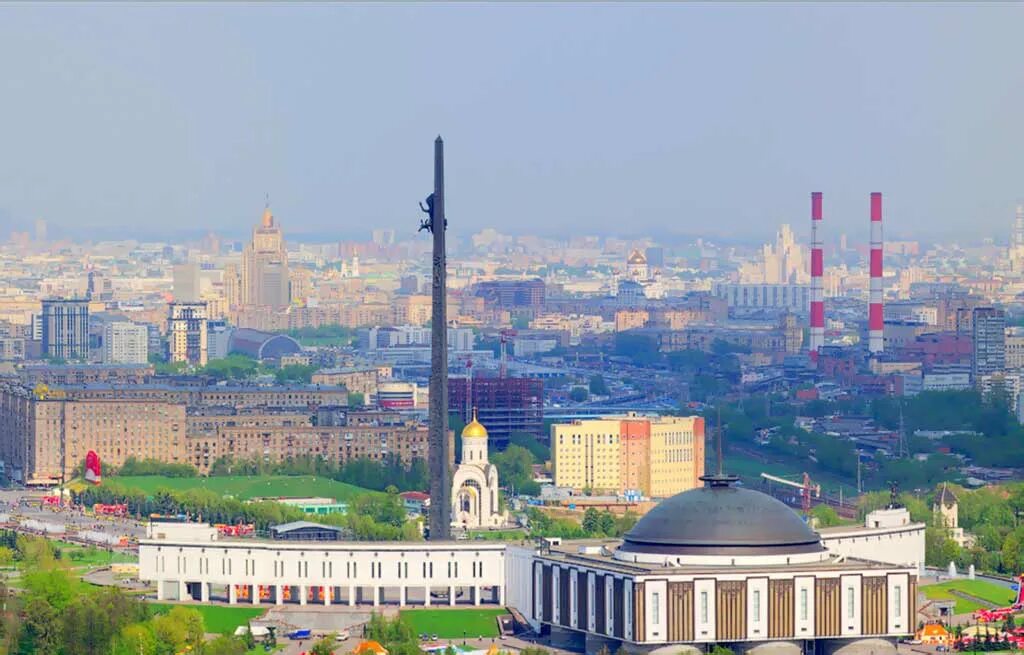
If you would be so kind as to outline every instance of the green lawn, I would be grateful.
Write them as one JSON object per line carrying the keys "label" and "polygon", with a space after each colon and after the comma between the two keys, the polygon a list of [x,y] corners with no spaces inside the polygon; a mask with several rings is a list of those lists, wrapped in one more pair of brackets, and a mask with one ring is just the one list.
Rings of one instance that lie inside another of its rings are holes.
{"label": "green lawn", "polygon": [[992,603],[998,607],[1004,607],[1010,605],[1014,599],[1014,593],[1011,589],[981,580],[969,580],[963,579],[923,586],[920,588],[929,600],[956,600],[956,606],[954,611],[959,614],[973,612],[983,606],[970,600],[953,595],[950,591],[958,591]]}
{"label": "green lawn", "polygon": [[495,541],[520,541],[526,538],[528,534],[526,530],[483,530],[479,531],[470,531],[468,535],[470,539],[474,539],[479,538],[483,540]]}
{"label": "green lawn", "polygon": [[175,490],[208,489],[221,495],[230,496],[243,500],[259,497],[329,497],[345,502],[357,496],[376,492],[328,478],[307,475],[305,476],[228,476],[222,477],[172,478],[161,476],[145,476],[109,477],[110,481],[151,494],[162,488]]}
{"label": "green lawn", "polygon": [[496,617],[507,613],[506,609],[416,609],[414,610],[401,610],[400,617],[418,634],[438,635],[441,639],[452,639],[461,638],[465,635],[469,637],[496,637],[499,633]]}
{"label": "green lawn", "polygon": [[63,560],[69,563],[74,568],[90,568],[109,565],[115,563],[137,563],[137,558],[131,555],[117,551],[109,552],[103,549],[65,542],[56,542],[55,546],[61,550]]}
{"label": "green lawn", "polygon": [[[203,616],[206,632],[220,634],[233,634],[238,626],[247,624],[251,620],[263,615],[266,610],[262,608],[203,605],[190,605],[186,606],[197,610]],[[168,611],[175,605],[164,603],[149,603],[150,607],[158,614]]]}

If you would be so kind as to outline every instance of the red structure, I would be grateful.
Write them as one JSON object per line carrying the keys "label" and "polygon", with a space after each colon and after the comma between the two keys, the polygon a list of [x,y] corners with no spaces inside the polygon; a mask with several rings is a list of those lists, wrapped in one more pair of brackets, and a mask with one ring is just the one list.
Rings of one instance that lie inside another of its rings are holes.
{"label": "red structure", "polygon": [[101,481],[101,464],[98,454],[94,451],[90,450],[87,454],[86,459],[86,464],[85,477],[86,481],[99,485]]}
{"label": "red structure", "polygon": [[1024,574],[1017,577],[1016,593],[1014,601],[1010,606],[990,609],[982,608],[974,612],[974,618],[980,622],[1001,622],[1005,621],[1007,617],[1021,612],[1024,608]]}
{"label": "red structure", "polygon": [[880,354],[883,350],[883,293],[882,288],[883,264],[882,197],[881,193],[875,192],[870,195],[870,217],[871,223],[870,258],[869,262],[870,272],[868,352],[872,355]]}
{"label": "red structure", "polygon": [[449,411],[456,413],[466,422],[470,419],[466,407],[476,407],[479,421],[486,427],[492,444],[496,449],[501,450],[507,446],[509,437],[514,431],[532,434],[543,439],[545,435],[543,427],[543,402],[544,396],[543,381],[531,378],[487,378],[477,377],[471,381],[466,378],[448,378]]}
{"label": "red structure", "polygon": [[104,515],[122,517],[127,516],[128,512],[127,504],[104,504],[98,503],[93,506],[94,513],[98,516]]}
{"label": "red structure", "polygon": [[811,265],[810,316],[809,345],[809,351],[812,361],[817,361],[820,347],[824,345],[824,327],[823,278],[823,252],[821,238],[819,232],[819,226],[823,217],[821,192],[812,192],[811,197]]}

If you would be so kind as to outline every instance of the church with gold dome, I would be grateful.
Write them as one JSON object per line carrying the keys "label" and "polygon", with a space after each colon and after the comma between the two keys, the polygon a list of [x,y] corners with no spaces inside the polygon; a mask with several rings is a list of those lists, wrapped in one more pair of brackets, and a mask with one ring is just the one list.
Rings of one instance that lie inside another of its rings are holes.
{"label": "church with gold dome", "polygon": [[500,491],[497,468],[488,460],[488,434],[486,428],[478,421],[475,408],[472,419],[461,432],[462,444],[461,460],[454,472],[452,495],[452,525],[464,529],[492,528],[501,527],[506,523],[507,513],[500,511],[499,498]]}

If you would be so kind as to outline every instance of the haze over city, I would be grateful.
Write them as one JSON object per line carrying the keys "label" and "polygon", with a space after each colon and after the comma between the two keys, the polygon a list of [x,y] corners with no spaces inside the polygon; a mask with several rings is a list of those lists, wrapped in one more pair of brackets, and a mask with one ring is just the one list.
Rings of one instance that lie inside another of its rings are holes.
{"label": "haze over city", "polygon": [[931,655],[1022,652],[1024,647],[1024,153],[1021,39],[1024,5],[912,3],[145,3],[0,4],[0,655]]}
{"label": "haze over city", "polygon": [[456,235],[491,227],[513,234],[722,237],[755,243],[771,236],[779,222],[801,223],[809,189],[827,193],[829,226],[863,240],[867,192],[886,192],[889,235],[907,237],[1005,240],[1014,203],[1020,195],[1024,141],[1019,36],[1024,7],[1016,4],[949,5],[309,5],[7,5],[0,15],[0,71],[5,99],[0,114],[0,230],[45,218],[54,233],[82,238],[171,237],[213,229],[241,237],[261,209],[265,192],[293,235],[320,241],[361,235],[367,225],[412,229],[416,202],[429,187],[429,142],[440,132],[448,142],[449,214]]}

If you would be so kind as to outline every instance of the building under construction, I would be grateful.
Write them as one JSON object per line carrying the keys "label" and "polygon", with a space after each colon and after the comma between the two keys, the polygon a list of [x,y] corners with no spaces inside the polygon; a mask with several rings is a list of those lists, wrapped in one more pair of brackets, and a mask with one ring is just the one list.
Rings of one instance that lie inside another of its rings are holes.
{"label": "building under construction", "polygon": [[484,378],[462,378],[450,377],[448,383],[449,410],[458,414],[464,421],[468,421],[473,407],[477,408],[479,421],[486,426],[493,447],[501,451],[507,447],[510,435],[514,432],[530,433],[544,440],[543,408],[544,394],[543,383],[541,379],[508,377]]}

